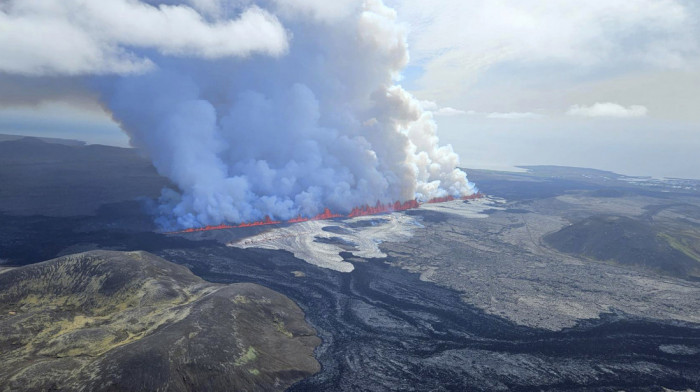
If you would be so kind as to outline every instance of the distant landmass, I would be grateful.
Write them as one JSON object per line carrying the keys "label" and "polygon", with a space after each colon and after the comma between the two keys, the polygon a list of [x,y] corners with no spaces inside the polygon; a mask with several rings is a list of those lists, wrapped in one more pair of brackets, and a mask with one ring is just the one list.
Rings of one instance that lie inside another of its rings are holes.
{"label": "distant landmass", "polygon": [[63,145],[74,146],[83,146],[87,144],[86,142],[78,140],[46,137],[25,136],[21,135],[0,134],[0,142],[8,141],[12,141],[26,139],[34,139],[42,141],[46,143],[50,143]]}

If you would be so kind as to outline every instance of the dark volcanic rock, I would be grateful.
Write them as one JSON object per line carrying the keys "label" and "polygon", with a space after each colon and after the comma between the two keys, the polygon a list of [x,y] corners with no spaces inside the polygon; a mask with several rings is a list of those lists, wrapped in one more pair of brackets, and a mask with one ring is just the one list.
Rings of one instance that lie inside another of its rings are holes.
{"label": "dark volcanic rock", "polygon": [[118,252],[96,251],[61,258],[16,269],[0,274],[0,391],[41,390],[137,391],[146,390],[191,391],[240,390],[282,390],[294,383],[319,371],[320,367],[312,352],[320,342],[312,328],[306,324],[303,312],[287,297],[259,285],[243,283],[227,285],[210,284],[193,275],[188,269],[144,252]]}
{"label": "dark volcanic rock", "polygon": [[637,265],[675,275],[684,277],[697,274],[700,269],[697,261],[671,246],[662,233],[657,233],[651,225],[641,220],[623,216],[596,215],[583,220],[544,237],[545,241],[559,251],[589,257],[603,261],[611,261],[629,265]]}

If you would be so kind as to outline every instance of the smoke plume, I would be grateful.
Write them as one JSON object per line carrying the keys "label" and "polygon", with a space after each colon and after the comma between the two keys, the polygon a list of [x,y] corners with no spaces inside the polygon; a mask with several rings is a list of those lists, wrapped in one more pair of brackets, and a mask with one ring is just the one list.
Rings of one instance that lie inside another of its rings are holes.
{"label": "smoke plume", "polygon": [[45,26],[63,26],[85,41],[85,48],[76,48],[75,62],[67,65],[55,59],[61,56],[24,56],[30,64],[0,64],[6,69],[24,69],[26,74],[89,74],[89,84],[98,91],[101,101],[131,139],[132,144],[147,152],[158,171],[180,188],[162,193],[159,222],[165,227],[192,227],[259,220],[266,216],[277,219],[316,215],[326,208],[345,214],[360,205],[450,196],[465,196],[476,192],[464,173],[457,168],[459,159],[450,146],[440,146],[431,112],[422,111],[420,103],[395,82],[409,59],[404,30],[397,22],[395,12],[378,0],[353,1],[301,0],[208,0],[168,1],[106,0],[100,2],[31,0],[9,2],[0,17],[19,25],[42,11],[45,17],[73,19]]}

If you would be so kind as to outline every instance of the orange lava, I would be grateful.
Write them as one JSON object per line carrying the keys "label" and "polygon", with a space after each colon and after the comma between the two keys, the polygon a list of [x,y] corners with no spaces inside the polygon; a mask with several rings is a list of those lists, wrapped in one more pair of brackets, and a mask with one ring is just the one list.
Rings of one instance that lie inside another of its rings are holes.
{"label": "orange lava", "polygon": [[419,207],[419,203],[415,200],[411,200],[403,203],[398,202],[398,201],[392,204],[383,204],[378,201],[374,208],[367,205],[360,207],[355,207],[346,217],[351,218],[362,216],[374,215],[378,214],[391,212],[396,211],[402,211]]}
{"label": "orange lava", "polygon": [[311,219],[303,217],[301,215],[297,217],[289,220],[288,219],[287,223],[299,223],[308,221]]}
{"label": "orange lava", "polygon": [[252,227],[271,225],[274,225],[282,223],[281,221],[275,221],[271,220],[269,216],[265,216],[265,220],[249,223],[242,223],[236,227],[239,227],[237,228]]}
{"label": "orange lava", "polygon": [[479,192],[471,195],[465,196],[464,196],[459,199],[463,200],[474,200],[483,198],[485,196],[481,193]]}
{"label": "orange lava", "polygon": [[327,220],[335,218],[339,218],[343,217],[343,215],[337,214],[332,213],[328,208],[325,208],[324,212],[310,219],[313,220]]}
{"label": "orange lava", "polygon": [[[419,208],[421,204],[416,200],[410,200],[402,203],[398,202],[385,204],[378,201],[374,207],[367,205],[353,208],[351,212],[347,215],[333,213],[330,209],[325,208],[324,212],[311,218],[299,216],[295,218],[285,221],[274,221],[267,215],[264,220],[247,223],[245,222],[235,226],[224,224],[213,226],[208,226],[197,228],[191,228],[180,231],[168,233],[166,234],[176,234],[202,232],[208,231],[228,229],[275,225],[283,223],[299,223],[308,221],[327,220],[337,218],[350,218],[373,215]],[[472,195],[457,198],[450,196],[430,199],[427,203],[440,203],[458,200],[472,200],[484,197],[480,192]]]}
{"label": "orange lava", "polygon": [[179,233],[190,233],[206,231],[217,230],[236,228],[238,226],[234,226],[223,224],[219,224],[221,225],[212,226],[208,226],[197,228],[191,228],[176,232],[172,234]]}
{"label": "orange lava", "polygon": [[440,197],[431,199],[426,202],[430,204],[449,202],[450,201],[452,201],[456,199],[452,196],[447,196],[445,197]]}

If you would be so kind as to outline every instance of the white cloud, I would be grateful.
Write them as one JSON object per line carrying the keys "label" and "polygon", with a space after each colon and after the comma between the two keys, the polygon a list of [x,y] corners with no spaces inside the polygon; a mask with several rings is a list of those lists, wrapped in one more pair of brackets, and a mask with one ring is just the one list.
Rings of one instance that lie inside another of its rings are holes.
{"label": "white cloud", "polygon": [[450,107],[444,107],[434,112],[435,115],[440,116],[452,116],[463,115],[468,114],[468,112]]}
{"label": "white cloud", "polygon": [[432,112],[436,116],[454,116],[472,114],[476,113],[472,111],[469,112],[451,107],[441,107],[437,102],[428,100],[423,100],[418,102],[420,106],[424,111],[428,111]]}
{"label": "white cloud", "polygon": [[0,72],[29,75],[66,75],[143,72],[154,65],[145,55],[136,54],[135,50],[153,50],[166,55],[217,58],[233,56],[244,56],[254,53],[282,55],[288,48],[288,34],[275,16],[255,6],[250,7],[233,20],[209,22],[193,8],[183,5],[161,5],[157,7],[135,0],[109,0],[91,1],[69,0],[9,0],[0,6]]}
{"label": "white cloud", "polygon": [[538,119],[544,117],[541,115],[536,113],[530,112],[510,112],[504,113],[498,112],[489,113],[486,117],[492,119]]}
{"label": "white cloud", "polygon": [[544,117],[540,114],[529,112],[493,112],[489,113],[479,112],[472,110],[467,111],[450,107],[442,107],[437,102],[428,100],[423,100],[418,102],[423,110],[431,112],[436,116],[446,117],[457,116],[462,116],[466,115],[471,116],[478,116],[493,119],[535,119]]}
{"label": "white cloud", "polygon": [[567,112],[568,115],[586,117],[604,117],[629,118],[645,117],[649,111],[645,106],[637,105],[633,105],[626,107],[616,103],[607,102],[605,103],[596,103],[590,106],[575,105],[571,106]]}
{"label": "white cloud", "polygon": [[427,100],[423,100],[419,102],[419,103],[422,109],[428,111],[432,111],[439,110],[439,105],[434,101]]}
{"label": "white cloud", "polygon": [[[457,99],[468,92],[471,85],[486,71],[496,66],[561,66],[578,69],[606,68],[612,69],[648,66],[661,68],[690,67],[700,56],[700,35],[696,26],[697,7],[683,0],[563,0],[544,3],[539,0],[443,0],[438,3],[421,0],[394,0],[392,4],[398,8],[400,17],[411,26],[409,40],[413,64],[422,67],[425,71],[418,83],[419,96],[432,99]],[[546,77],[545,72],[522,77]]]}

